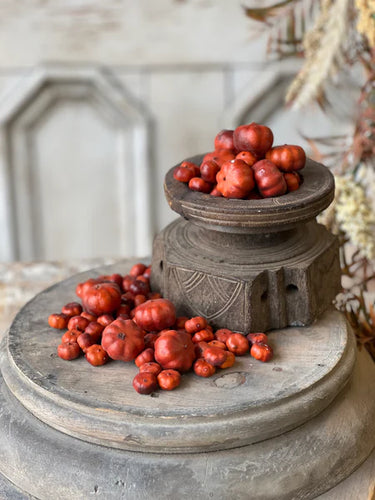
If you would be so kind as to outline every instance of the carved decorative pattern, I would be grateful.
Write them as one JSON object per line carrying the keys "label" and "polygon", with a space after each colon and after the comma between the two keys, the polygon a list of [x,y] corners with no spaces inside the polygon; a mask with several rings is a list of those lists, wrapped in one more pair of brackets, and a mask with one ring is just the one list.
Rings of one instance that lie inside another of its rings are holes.
{"label": "carved decorative pattern", "polygon": [[[178,286],[180,293],[184,298],[184,300],[197,315],[203,316],[210,321],[216,320],[224,315],[227,311],[231,309],[234,303],[239,300],[240,295],[244,293],[244,284],[237,280],[232,280],[199,272],[177,267],[171,267],[171,276]],[[204,280],[204,287],[201,286]],[[203,300],[202,292],[205,296]]]}

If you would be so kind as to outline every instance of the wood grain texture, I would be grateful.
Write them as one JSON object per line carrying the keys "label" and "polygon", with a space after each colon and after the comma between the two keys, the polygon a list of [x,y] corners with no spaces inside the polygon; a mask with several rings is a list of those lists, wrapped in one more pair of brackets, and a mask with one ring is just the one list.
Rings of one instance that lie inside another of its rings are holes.
{"label": "wood grain texture", "polygon": [[203,380],[191,374],[184,376],[181,388],[173,392],[159,391],[152,397],[139,396],[134,390],[131,383],[137,369],[133,363],[112,362],[100,368],[94,368],[82,358],[69,363],[57,357],[56,348],[60,341],[61,332],[51,329],[46,322],[49,313],[59,310],[63,304],[73,300],[75,285],[90,276],[118,271],[122,266],[118,265],[75,276],[39,294],[20,311],[10,329],[8,337],[8,352],[3,361],[3,372],[7,385],[24,406],[40,419],[63,432],[89,441],[124,449],[171,453],[201,451],[231,448],[262,440],[294,428],[323,410],[350,379],[355,357],[354,342],[342,316],[337,311],[330,311],[317,323],[309,328],[284,329],[269,334],[276,354],[272,362],[263,364],[250,357],[239,358],[231,369],[219,372],[212,378]]}
{"label": "wood grain texture", "polygon": [[[182,454],[146,453],[133,452],[92,444],[57,431],[34,417],[10,394],[5,384],[0,385],[0,450],[1,454],[0,471],[18,487],[41,500],[48,500],[52,498],[85,500],[94,496],[108,500],[147,500],[151,497],[160,500],[168,498],[212,500],[211,498],[249,500],[249,491],[253,500],[275,500],[275,493],[280,500],[315,498],[349,476],[369,455],[375,444],[375,395],[372,381],[375,375],[375,366],[366,352],[361,352],[350,383],[327,409],[306,423],[280,436],[247,446],[215,452]],[[327,499],[342,500],[333,493]],[[366,477],[366,492],[371,478]]]}
{"label": "wood grain texture", "polygon": [[[176,304],[180,315],[201,315],[208,318],[215,328],[228,327],[241,332],[262,331],[290,326],[308,326],[329,307],[340,289],[340,270],[337,238],[316,222],[315,217],[332,202],[334,194],[334,179],[328,168],[309,159],[304,171],[304,182],[298,190],[279,197],[256,200],[248,200],[219,198],[190,190],[187,185],[173,178],[173,168],[168,171],[164,183],[166,198],[171,208],[183,217],[168,226],[154,238],[151,285]],[[189,159],[197,164],[201,162],[201,155]]]}
{"label": "wood grain texture", "polygon": [[[322,211],[330,205],[334,197],[334,177],[327,167],[308,159],[302,172],[304,180],[298,190],[286,194],[282,196],[255,200],[229,199],[221,197],[217,197],[190,190],[187,185],[174,179],[173,174],[174,169],[178,164],[171,168],[166,175],[164,185],[165,193],[169,206],[183,217],[188,220],[207,229],[214,229],[218,231],[227,231],[234,234],[239,233],[246,233],[250,234],[280,232],[294,227],[299,223],[306,222],[313,219]],[[203,155],[198,155],[186,159],[200,165]]]}

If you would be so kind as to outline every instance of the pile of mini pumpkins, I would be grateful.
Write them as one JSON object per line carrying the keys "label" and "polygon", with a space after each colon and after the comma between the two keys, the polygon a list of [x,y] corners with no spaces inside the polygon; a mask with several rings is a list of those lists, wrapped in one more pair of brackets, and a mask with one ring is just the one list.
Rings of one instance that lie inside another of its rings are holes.
{"label": "pile of mini pumpkins", "polygon": [[305,166],[306,156],[302,147],[295,145],[282,145],[272,147],[273,141],[273,133],[269,127],[255,123],[247,125],[242,125],[233,130],[223,130],[216,135],[214,142],[215,150],[205,155],[199,166],[189,161],[184,161],[174,169],[173,176],[176,180],[187,183],[189,189],[219,197],[242,199],[259,199],[279,196],[298,189],[302,181],[302,177],[298,172]]}
{"label": "pile of mini pumpkins", "polygon": [[119,274],[105,275],[90,279],[77,285],[76,293],[82,302],[71,302],[63,306],[60,313],[51,314],[47,321],[52,328],[68,330],[62,335],[61,342],[57,349],[58,356],[65,360],[74,360],[83,354],[88,362],[95,366],[103,365],[111,359],[127,362],[134,361],[139,370],[133,381],[133,386],[139,394],[149,394],[160,388],[166,390],[172,390],[180,384],[181,374],[193,370],[197,376],[210,377],[219,369],[230,368],[235,362],[235,358],[249,353],[257,360],[266,361],[272,359],[273,353],[264,333],[250,333],[246,336],[224,328],[214,331],[203,317],[177,317],[175,307],[172,302],[151,291],[149,283],[151,268],[139,263],[132,267],[129,274],[124,276]]}

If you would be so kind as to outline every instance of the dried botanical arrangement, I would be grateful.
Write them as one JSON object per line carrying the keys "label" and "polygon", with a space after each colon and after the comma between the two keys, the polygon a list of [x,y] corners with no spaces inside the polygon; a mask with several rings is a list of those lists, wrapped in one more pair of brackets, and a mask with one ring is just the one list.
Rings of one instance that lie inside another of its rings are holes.
{"label": "dried botanical arrangement", "polygon": [[375,359],[375,176],[375,0],[284,0],[264,6],[264,2],[252,2],[245,7],[246,15],[262,26],[269,33],[268,52],[273,58],[302,57],[304,62],[286,93],[286,103],[293,108],[300,108],[315,102],[329,115],[339,111],[330,101],[329,90],[343,88],[342,82],[351,79],[351,90],[343,99],[350,100],[354,90],[355,100],[350,117],[352,124],[350,133],[328,137],[307,137],[314,158],[330,167],[335,176],[336,184],[335,201],[320,219],[330,230],[338,234],[341,242],[342,292],[337,298],[336,307],[345,313],[356,334],[359,344],[364,345]]}

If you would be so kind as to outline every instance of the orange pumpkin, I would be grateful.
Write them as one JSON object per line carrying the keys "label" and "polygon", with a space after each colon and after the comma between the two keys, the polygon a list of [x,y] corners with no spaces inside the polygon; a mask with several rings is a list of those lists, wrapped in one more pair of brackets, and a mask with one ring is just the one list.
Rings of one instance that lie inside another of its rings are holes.
{"label": "orange pumpkin", "polygon": [[284,178],[286,182],[287,186],[289,192],[292,192],[298,189],[300,185],[301,181],[300,177],[297,172],[286,172],[288,173],[284,173]]}
{"label": "orange pumpkin", "polygon": [[266,154],[266,158],[274,163],[278,168],[284,172],[289,172],[298,170],[302,169],[305,165],[306,161],[306,155],[304,150],[302,147],[295,145],[283,145],[281,146],[276,146],[269,150]]}
{"label": "orange pumpkin", "polygon": [[250,352],[251,356],[260,361],[265,362],[270,361],[273,357],[273,352],[272,348],[268,344],[260,343],[254,343],[251,348]]}
{"label": "orange pumpkin", "polygon": [[271,197],[279,196],[285,194],[287,190],[287,186],[284,177],[282,173],[275,164],[268,160],[261,160],[256,163],[252,167],[254,174],[255,180],[258,190],[262,196],[266,198]]}
{"label": "orange pumpkin", "polygon": [[196,360],[193,367],[195,374],[201,377],[207,378],[213,375],[216,371],[215,367],[203,359],[201,358]]}
{"label": "orange pumpkin", "polygon": [[121,291],[118,285],[113,282],[103,282],[105,283],[94,284],[86,289],[81,297],[83,306],[86,311],[97,316],[104,314],[112,313],[120,307],[121,303]]}
{"label": "orange pumpkin", "polygon": [[176,320],[176,312],[175,307],[172,302],[167,299],[151,299],[141,304],[134,309],[134,321],[143,329],[150,332],[155,331],[159,331],[172,326]]}
{"label": "orange pumpkin", "polygon": [[222,165],[221,169],[217,175],[217,188],[225,198],[236,198],[238,199],[246,197],[253,189],[255,185],[253,172],[251,168],[246,162],[237,159],[232,161],[226,162]]}
{"label": "orange pumpkin", "polygon": [[195,350],[194,345],[189,334],[184,332],[179,332],[170,330],[160,335],[156,340],[154,345],[155,353],[154,351],[155,360],[161,365],[163,369],[174,369],[183,372],[188,371],[191,367],[195,359]]}
{"label": "orange pumpkin", "polygon": [[214,143],[215,150],[222,149],[234,149],[233,136],[233,130],[225,129],[223,130],[222,130],[217,134],[215,138]]}
{"label": "orange pumpkin", "polygon": [[273,133],[269,127],[254,122],[247,125],[241,125],[234,130],[233,139],[235,147],[238,152],[245,151],[249,151],[255,154],[258,159],[263,158],[267,151],[272,147],[273,139]]}
{"label": "orange pumpkin", "polygon": [[130,361],[136,358],[144,349],[144,331],[131,320],[127,319],[118,318],[105,328],[102,335],[102,346],[112,359],[124,361]]}
{"label": "orange pumpkin", "polygon": [[181,375],[177,370],[171,369],[166,369],[168,370],[163,370],[157,375],[157,379],[159,386],[162,390],[172,390],[179,386],[180,384],[181,379]]}

